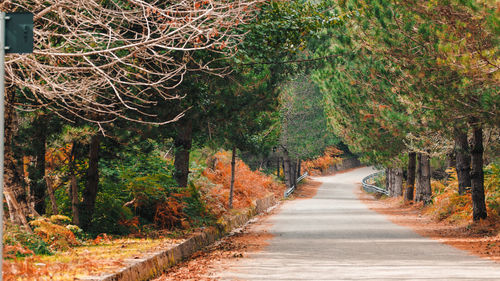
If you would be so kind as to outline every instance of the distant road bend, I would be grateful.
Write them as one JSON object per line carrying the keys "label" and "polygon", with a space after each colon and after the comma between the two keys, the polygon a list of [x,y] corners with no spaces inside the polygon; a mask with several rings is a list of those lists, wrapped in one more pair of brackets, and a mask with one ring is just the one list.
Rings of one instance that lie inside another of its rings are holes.
{"label": "distant road bend", "polygon": [[371,168],[360,168],[349,172],[327,177],[315,178],[323,183],[314,198],[287,202],[276,215],[270,218],[272,225],[270,231],[274,236],[264,251],[253,254],[248,258],[241,259],[231,267],[231,271],[222,273],[217,277],[223,280],[500,280],[500,265],[491,261],[472,256],[465,252],[421,236],[409,229],[390,222],[385,216],[370,210],[356,198],[355,192],[362,178],[374,172]]}

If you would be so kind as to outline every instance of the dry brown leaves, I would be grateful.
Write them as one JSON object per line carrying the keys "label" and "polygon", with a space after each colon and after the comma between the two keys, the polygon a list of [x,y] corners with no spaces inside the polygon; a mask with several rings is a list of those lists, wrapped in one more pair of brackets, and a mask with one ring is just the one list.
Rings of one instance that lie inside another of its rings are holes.
{"label": "dry brown leaves", "polygon": [[300,184],[297,188],[293,194],[293,198],[302,199],[306,199],[311,198],[315,196],[321,184],[322,183],[309,178],[307,178],[304,183]]}
{"label": "dry brown leaves", "polygon": [[123,262],[115,260],[95,260],[88,256],[82,256],[80,259],[72,261],[71,263],[65,262],[52,262],[48,263],[38,257],[30,257],[20,260],[5,260],[3,266],[3,279],[8,281],[10,280],[14,281],[35,280],[39,281],[52,280],[73,280],[77,277],[80,277],[88,275],[99,275],[100,271],[105,271],[111,269],[118,269],[124,266]]}
{"label": "dry brown leaves", "polygon": [[500,221],[496,218],[491,218],[477,223],[453,224],[436,220],[429,216],[424,214],[424,207],[420,204],[405,204],[401,198],[392,198],[377,200],[373,196],[366,193],[360,188],[358,192],[359,198],[371,209],[379,213],[385,214],[394,223],[411,228],[420,235],[434,239],[451,246],[467,251],[471,254],[490,259],[496,262],[500,263]]}
{"label": "dry brown leaves", "polygon": [[85,246],[78,247],[65,251],[61,251],[51,256],[33,256],[24,258],[9,260],[4,260],[3,269],[3,276],[4,280],[28,281],[39,281],[52,280],[57,281],[70,280],[74,280],[81,277],[98,275],[115,272],[127,265],[129,260],[141,258],[145,257],[154,252],[166,249],[185,240],[183,239],[171,239],[167,238],[157,239],[129,239],[125,238],[119,239],[110,239],[107,237],[101,237],[99,245],[90,244]]}

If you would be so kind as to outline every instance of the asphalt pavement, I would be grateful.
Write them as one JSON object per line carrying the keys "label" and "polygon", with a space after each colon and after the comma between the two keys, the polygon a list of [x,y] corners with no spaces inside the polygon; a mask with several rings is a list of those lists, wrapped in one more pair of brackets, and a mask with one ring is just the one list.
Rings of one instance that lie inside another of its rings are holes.
{"label": "asphalt pavement", "polygon": [[421,236],[410,229],[390,222],[386,217],[367,208],[357,197],[355,193],[362,178],[374,172],[371,168],[360,168],[349,172],[315,179],[323,183],[314,198],[287,202],[283,205],[278,213],[270,218],[271,227],[269,231],[274,236],[264,250],[253,254],[234,263],[230,271],[223,272],[217,277],[222,280],[500,280],[500,265],[488,260],[472,256],[466,252]]}

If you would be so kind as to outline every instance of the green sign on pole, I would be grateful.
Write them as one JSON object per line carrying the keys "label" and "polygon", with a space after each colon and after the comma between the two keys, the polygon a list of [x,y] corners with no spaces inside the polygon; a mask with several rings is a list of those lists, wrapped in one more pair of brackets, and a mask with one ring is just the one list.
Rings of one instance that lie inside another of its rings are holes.
{"label": "green sign on pole", "polygon": [[26,53],[33,53],[33,13],[6,13],[5,26],[5,32],[6,30],[5,39],[5,53],[19,53],[17,54]]}

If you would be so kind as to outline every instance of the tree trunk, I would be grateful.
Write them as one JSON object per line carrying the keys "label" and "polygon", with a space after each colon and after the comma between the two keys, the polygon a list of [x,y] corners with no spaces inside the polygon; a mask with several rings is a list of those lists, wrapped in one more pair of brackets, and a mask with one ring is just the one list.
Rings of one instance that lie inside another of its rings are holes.
{"label": "tree trunk", "polygon": [[290,165],[289,174],[291,186],[296,186],[296,176],[295,178],[296,170],[296,161],[294,159],[290,159]]}
{"label": "tree trunk", "polygon": [[391,186],[391,182],[389,178],[391,173],[389,169],[390,168],[386,168],[385,171],[385,188],[390,195],[391,190],[390,192]]}
{"label": "tree trunk", "polygon": [[51,205],[52,213],[52,215],[58,215],[58,208],[57,203],[54,192],[54,187],[52,181],[53,180],[49,178],[51,177],[46,177],[46,181],[47,191]]}
{"label": "tree trunk", "polygon": [[75,225],[80,225],[79,215],[79,211],[78,207],[79,203],[78,189],[77,178],[76,174],[73,171],[70,177],[70,190],[71,206],[73,219],[72,222]]}
{"label": "tree trunk", "polygon": [[395,170],[394,168],[390,168],[390,196],[393,197],[395,196]]}
{"label": "tree trunk", "polygon": [[300,178],[301,174],[301,161],[299,158],[298,167],[298,173],[297,173]]}
{"label": "tree trunk", "polygon": [[30,194],[33,199],[34,203],[34,208],[39,215],[45,214],[45,200],[47,185],[46,187],[45,174],[45,165],[46,143],[46,132],[45,118],[43,115],[39,115],[35,120],[33,125],[36,131],[34,133],[32,142],[35,153],[34,158],[34,163],[29,170],[30,184]]}
{"label": "tree trunk", "polygon": [[286,177],[285,170],[285,159],[283,156],[281,159],[281,167],[284,174],[284,178]]}
{"label": "tree trunk", "polygon": [[411,152],[407,155],[409,156],[407,174],[407,183],[405,196],[405,200],[408,201],[412,201],[414,198],[415,177],[416,159],[416,154],[415,152]]}
{"label": "tree trunk", "polygon": [[184,121],[177,121],[179,122],[176,127],[176,132],[177,132],[174,143],[176,147],[174,164],[175,168],[175,179],[180,187],[186,187],[188,182],[189,168],[189,157],[190,151],[192,144],[192,121],[186,117],[183,118]]}
{"label": "tree trunk", "polygon": [[73,219],[72,222],[75,225],[80,225],[79,214],[79,200],[78,187],[76,165],[76,161],[77,143],[73,141],[72,150],[71,148],[69,167],[70,176],[69,196],[71,200],[71,206]]}
{"label": "tree trunk", "polygon": [[280,157],[277,157],[277,167],[276,165],[277,173],[277,177],[280,177],[280,169],[281,161]]}
{"label": "tree trunk", "polygon": [[456,164],[456,168],[459,186],[458,191],[459,194],[464,194],[467,187],[471,187],[471,178],[470,171],[471,159],[468,142],[467,131],[461,130],[457,128],[455,130],[455,146]]}
{"label": "tree trunk", "polygon": [[481,219],[485,219],[487,216],[485,201],[484,183],[483,162],[483,154],[484,150],[483,145],[483,132],[481,127],[477,125],[473,127],[472,150],[472,168],[471,179],[473,211],[473,220],[477,221]]}
{"label": "tree trunk", "polygon": [[14,194],[9,190],[4,190],[5,202],[6,200],[9,211],[9,215],[12,222],[16,224],[20,225],[26,229],[29,233],[33,233],[32,232],[31,228],[27,221],[26,217],[22,212],[22,208],[15,199],[15,194]]}
{"label": "tree trunk", "polygon": [[235,175],[236,157],[236,146],[233,146],[232,152],[231,169],[231,180],[230,184],[229,203],[228,205],[230,210],[231,209],[233,208],[233,199],[234,187]]}
{"label": "tree trunk", "polygon": [[390,168],[386,168],[385,173],[385,181],[386,189],[388,192],[390,197],[391,195],[391,170]]}
{"label": "tree trunk", "polygon": [[285,184],[287,188],[291,188],[292,184],[293,183],[289,180],[291,179],[290,173],[291,175],[290,166],[290,161],[287,150],[284,150],[283,154],[284,172]]}
{"label": "tree trunk", "polygon": [[89,229],[95,208],[95,203],[99,189],[99,152],[101,140],[101,136],[99,134],[92,136],[89,148],[89,166],[87,172],[87,183],[85,188],[83,192],[83,198],[82,202],[80,206],[80,227],[85,230]]}
{"label": "tree trunk", "polygon": [[417,174],[416,195],[415,200],[418,202],[424,202],[424,204],[430,203],[432,193],[431,189],[430,178],[431,173],[430,168],[430,156],[420,153],[419,153],[417,157],[418,159]]}
{"label": "tree trunk", "polygon": [[28,195],[24,186],[22,175],[18,169],[17,162],[12,148],[14,135],[17,131],[17,120],[15,110],[13,106],[15,95],[14,89],[8,87],[5,94],[5,111],[4,116],[5,136],[4,159],[4,189],[5,197],[8,203],[10,219],[13,223],[24,226],[27,230],[31,231],[31,229],[27,222],[27,216],[30,214],[28,204]]}
{"label": "tree trunk", "polygon": [[398,168],[394,169],[394,196],[396,196],[398,197],[403,195],[403,169],[401,168]]}
{"label": "tree trunk", "polygon": [[447,153],[447,169],[452,168],[456,168],[456,162],[455,149],[452,149],[451,151]]}
{"label": "tree trunk", "polygon": [[[455,148],[453,148],[445,155],[447,156],[446,171],[447,171],[453,168],[457,169],[456,168],[456,161],[455,152]],[[450,176],[449,173],[446,173],[446,175],[444,179],[446,181],[448,180]]]}
{"label": "tree trunk", "polygon": [[415,201],[419,202],[420,201],[422,200],[422,184],[420,183],[422,179],[422,174],[421,176],[422,170],[422,165],[421,161],[422,161],[421,157],[421,153],[418,153],[417,156],[416,176],[415,195]]}
{"label": "tree trunk", "polygon": [[395,196],[395,184],[394,186],[395,181],[394,168],[390,168],[389,175],[389,182],[390,180],[389,186],[390,192],[390,196],[393,197]]}

